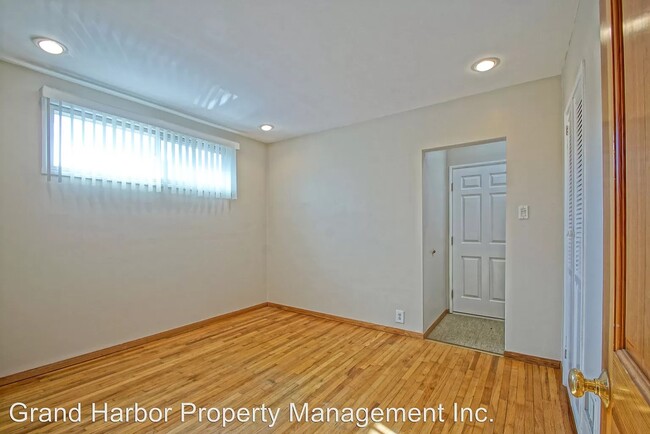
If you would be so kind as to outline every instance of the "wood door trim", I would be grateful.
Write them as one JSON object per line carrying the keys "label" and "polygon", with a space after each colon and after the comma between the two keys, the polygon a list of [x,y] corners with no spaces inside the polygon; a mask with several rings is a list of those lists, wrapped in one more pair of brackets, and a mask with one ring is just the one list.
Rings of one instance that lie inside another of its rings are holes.
{"label": "wood door trim", "polygon": [[612,70],[614,82],[613,90],[613,122],[612,129],[614,168],[614,282],[614,312],[614,350],[619,350],[625,348],[625,307],[626,263],[626,191],[625,112],[624,61],[622,18],[622,0],[611,0],[611,34]]}
{"label": "wood door trim", "polygon": [[222,320],[267,306],[266,302],[223,314],[210,318],[133,340],[59,361],[38,367],[5,376],[0,378],[0,387],[5,385],[59,370],[68,367],[126,350],[141,346],[154,341],[175,336],[184,333],[198,329]]}

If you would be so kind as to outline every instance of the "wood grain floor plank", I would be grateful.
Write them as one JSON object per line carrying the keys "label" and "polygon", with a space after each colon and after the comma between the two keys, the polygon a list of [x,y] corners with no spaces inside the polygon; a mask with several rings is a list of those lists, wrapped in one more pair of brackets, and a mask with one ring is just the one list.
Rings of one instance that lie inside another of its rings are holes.
{"label": "wood grain floor plank", "polygon": [[[173,433],[214,432],[252,433],[260,432],[362,432],[376,434],[404,432],[493,434],[498,433],[570,433],[566,396],[559,380],[559,370],[426,340],[397,335],[266,306],[213,324],[19,382],[0,387],[0,433],[35,432],[60,433],[74,432]],[[289,407],[292,402],[299,406],[306,402],[312,407],[359,408],[419,408],[444,406],[444,422],[420,423],[393,421],[359,427],[351,423],[335,422],[319,424],[289,421]],[[261,405],[282,410],[273,429],[261,422],[228,425],[227,429],[192,418],[182,423],[179,410],[181,401],[207,407],[253,407]],[[166,423],[125,423],[117,425],[90,421],[89,409],[92,402],[118,407],[131,407],[135,402],[144,407],[174,407]],[[80,402],[84,411],[82,423],[14,423],[8,417],[9,406],[15,402],[23,402],[31,407],[71,407]],[[492,422],[453,422],[453,404],[472,408],[485,407]]]}

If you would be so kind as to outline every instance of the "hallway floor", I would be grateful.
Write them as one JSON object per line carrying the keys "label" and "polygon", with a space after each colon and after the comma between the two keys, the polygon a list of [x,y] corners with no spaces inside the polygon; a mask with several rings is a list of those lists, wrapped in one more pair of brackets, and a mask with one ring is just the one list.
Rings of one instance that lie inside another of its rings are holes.
{"label": "hallway floor", "polygon": [[503,355],[505,335],[503,320],[460,314],[448,314],[442,320],[427,337],[429,339],[461,346],[496,354]]}

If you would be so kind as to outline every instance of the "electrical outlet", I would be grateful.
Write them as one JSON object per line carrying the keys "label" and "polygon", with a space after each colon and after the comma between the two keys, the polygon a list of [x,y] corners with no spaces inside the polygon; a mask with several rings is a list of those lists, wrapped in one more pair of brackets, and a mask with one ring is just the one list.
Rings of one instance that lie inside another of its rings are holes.
{"label": "electrical outlet", "polygon": [[405,314],[403,310],[401,310],[397,309],[395,312],[395,322],[397,323],[404,324],[405,318]]}

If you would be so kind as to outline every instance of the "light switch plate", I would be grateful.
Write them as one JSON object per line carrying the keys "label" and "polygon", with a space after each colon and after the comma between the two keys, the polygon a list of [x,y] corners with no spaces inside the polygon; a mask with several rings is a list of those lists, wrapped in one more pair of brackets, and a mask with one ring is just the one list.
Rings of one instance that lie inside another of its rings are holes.
{"label": "light switch plate", "polygon": [[518,219],[523,220],[527,220],[529,217],[529,206],[527,205],[520,205],[518,208]]}

